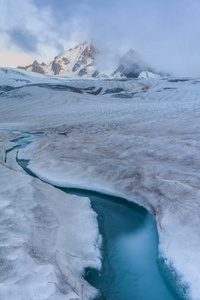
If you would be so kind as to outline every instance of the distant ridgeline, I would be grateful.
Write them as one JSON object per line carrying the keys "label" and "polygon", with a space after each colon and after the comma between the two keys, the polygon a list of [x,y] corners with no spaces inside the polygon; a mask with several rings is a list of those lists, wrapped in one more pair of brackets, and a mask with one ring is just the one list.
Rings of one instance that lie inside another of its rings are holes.
{"label": "distant ridgeline", "polygon": [[117,68],[110,74],[106,74],[102,72],[96,67],[95,63],[95,59],[101,54],[99,50],[93,45],[91,41],[87,41],[80,44],[75,47],[57,55],[51,62],[45,63],[39,63],[35,60],[32,65],[24,66],[19,66],[18,68],[42,74],[55,75],[65,76],[69,77],[98,78],[127,78],[150,77],[159,77],[159,75],[154,73],[153,69],[147,66],[140,58],[136,51],[131,49],[119,60]]}

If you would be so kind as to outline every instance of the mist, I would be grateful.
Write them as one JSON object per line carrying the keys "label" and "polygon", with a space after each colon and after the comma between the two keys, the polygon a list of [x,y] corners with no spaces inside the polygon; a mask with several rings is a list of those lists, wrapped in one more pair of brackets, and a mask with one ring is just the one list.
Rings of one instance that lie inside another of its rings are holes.
{"label": "mist", "polygon": [[1,40],[0,44],[2,49],[7,49],[14,54],[20,53],[28,55],[35,59],[47,61],[52,59],[58,53],[89,39],[93,39],[95,44],[108,59],[101,59],[101,63],[104,64],[103,68],[111,68],[118,58],[131,48],[135,49],[146,63],[157,70],[170,73],[175,76],[187,76],[200,77],[200,62],[199,58],[200,54],[200,2],[196,0],[179,0],[175,1],[157,0],[145,0],[141,1],[137,0],[113,0],[109,1],[101,0],[81,0],[77,1],[51,0],[26,0],[28,1],[16,0],[14,3],[10,0],[2,0],[0,4],[1,12],[3,9],[3,16],[0,22],[1,30],[0,32]]}

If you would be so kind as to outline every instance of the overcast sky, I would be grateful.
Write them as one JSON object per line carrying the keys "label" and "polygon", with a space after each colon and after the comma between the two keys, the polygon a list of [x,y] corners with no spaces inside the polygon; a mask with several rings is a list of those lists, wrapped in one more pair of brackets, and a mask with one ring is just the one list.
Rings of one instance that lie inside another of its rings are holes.
{"label": "overcast sky", "polygon": [[10,66],[14,67],[30,63],[35,59],[46,62],[50,60],[60,52],[74,46],[79,43],[92,38],[98,47],[105,51],[118,55],[122,54],[131,47],[137,50],[146,61],[158,69],[171,72],[175,75],[186,76],[196,76],[200,77],[200,0],[0,0],[0,9],[1,13],[0,24],[0,47],[1,51],[0,60],[0,66]]}

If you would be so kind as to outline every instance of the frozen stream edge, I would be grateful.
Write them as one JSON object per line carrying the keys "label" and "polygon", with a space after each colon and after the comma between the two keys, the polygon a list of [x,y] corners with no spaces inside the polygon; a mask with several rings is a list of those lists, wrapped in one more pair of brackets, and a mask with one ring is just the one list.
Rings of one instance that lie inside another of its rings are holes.
{"label": "frozen stream edge", "polygon": [[[197,274],[196,265],[190,262],[194,257],[195,252],[188,251],[191,242],[196,240],[195,236],[197,232],[188,233],[188,227],[184,223],[186,216],[186,212],[185,207],[179,205],[178,201],[174,207],[170,205],[170,201],[164,203],[160,206],[160,193],[157,195],[149,190],[141,189],[141,185],[135,184],[133,189],[129,188],[131,179],[135,178],[134,171],[140,180],[141,169],[137,167],[135,171],[127,165],[123,165],[123,169],[119,168],[121,163],[114,152],[114,148],[116,153],[120,146],[120,154],[123,147],[127,148],[131,142],[126,137],[116,136],[106,137],[106,142],[103,136],[98,135],[97,140],[88,138],[81,137],[75,141],[73,137],[69,138],[51,135],[51,138],[42,138],[20,150],[18,155],[19,159],[30,160],[28,167],[36,176],[45,181],[56,186],[65,187],[71,187],[96,191],[109,195],[118,196],[137,203],[143,206],[156,215],[157,226],[159,235],[159,253],[161,257],[166,257],[165,262],[168,267],[176,269],[182,286],[186,286],[188,282],[190,288],[194,283],[193,278],[193,274]],[[165,181],[163,187],[161,183],[159,188],[163,188],[163,192],[169,192],[173,194],[177,188],[182,192],[183,186],[171,185],[167,186]],[[151,187],[155,187],[156,192],[158,187],[153,183],[148,181],[144,183]],[[199,295],[197,294],[191,299],[199,299]],[[180,245],[185,244],[180,254]],[[147,193],[144,199],[143,190]],[[126,161],[131,165],[129,160],[126,156]],[[176,219],[173,214],[178,212]],[[187,272],[192,269],[192,274]],[[109,160],[109,152],[112,154]],[[106,157],[104,161],[104,153],[106,153]],[[125,154],[131,156],[131,152]],[[195,293],[197,293],[196,286],[195,287]],[[144,201],[147,197],[148,202]]]}
{"label": "frozen stream edge", "polygon": [[[30,134],[29,132],[27,136],[17,137],[19,138],[11,140],[14,145],[5,152],[6,154],[4,160],[9,162],[9,160],[7,156],[9,153],[10,159],[11,166],[12,165],[15,163],[11,162],[13,160],[15,160],[16,152],[17,151],[21,148],[28,147],[26,146],[39,138],[37,137],[40,137],[44,135],[42,134]],[[86,292],[85,296],[82,290],[81,292],[81,299],[89,299],[89,297]],[[94,265],[89,264],[87,265],[93,268],[99,269],[99,266],[94,267],[96,266]],[[177,286],[175,286],[177,282],[171,282],[172,286],[175,288],[177,288]],[[174,270],[170,270],[171,274],[170,277],[174,272]],[[177,280],[177,278],[175,278],[175,273],[174,276],[172,279],[173,280]],[[21,144],[17,142],[21,140]],[[69,231],[73,229],[68,228]],[[93,298],[95,294],[93,294],[92,298]],[[80,279],[80,283],[82,280],[83,279]],[[73,263],[71,262],[70,262],[71,265]],[[81,200],[83,199],[82,197]],[[61,264],[63,263],[62,261]],[[58,244],[57,246],[59,246]],[[67,262],[69,263],[69,261]],[[48,299],[50,299],[49,297]],[[65,229],[66,231],[66,228]],[[100,247],[100,244],[99,245]],[[45,250],[46,252],[46,249]],[[168,271],[169,273],[169,270]],[[184,293],[185,295],[185,292]],[[70,294],[69,295],[70,297]]]}
{"label": "frozen stream edge", "polygon": [[[99,250],[101,243],[101,237],[98,232],[97,215],[91,208],[90,199],[66,194],[50,185],[43,182],[24,173],[20,167],[15,170],[16,165],[13,160],[15,159],[15,151],[11,152],[7,161],[12,166],[8,166],[4,163],[5,157],[2,150],[1,156],[0,169],[1,186],[0,184],[0,196],[1,200],[0,211],[1,236],[0,241],[0,254],[1,258],[0,275],[0,299],[25,299],[29,300],[34,299],[62,300],[79,299],[93,299],[98,292],[82,277],[85,267],[89,267],[101,269],[101,255]],[[11,147],[12,143],[8,141],[8,133],[5,138],[1,140],[1,149],[5,150]],[[10,138],[13,134],[9,133]]]}

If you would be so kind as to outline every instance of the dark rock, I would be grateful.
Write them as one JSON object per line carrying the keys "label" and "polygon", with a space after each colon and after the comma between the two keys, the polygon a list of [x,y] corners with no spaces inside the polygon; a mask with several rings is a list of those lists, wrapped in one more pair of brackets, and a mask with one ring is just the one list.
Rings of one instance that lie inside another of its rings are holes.
{"label": "dark rock", "polygon": [[44,63],[40,64],[36,61],[38,60],[35,60],[32,65],[24,66],[25,67],[21,66],[16,67],[20,69],[26,70],[30,68],[32,68],[32,70],[30,71],[42,74],[46,74],[45,73],[41,66],[45,66],[45,65]]}
{"label": "dark rock", "polygon": [[79,69],[82,64],[82,61],[78,60],[80,61],[77,61],[72,70],[74,72],[75,72]]}
{"label": "dark rock", "polygon": [[164,87],[163,90],[176,90],[176,88],[170,87]]}
{"label": "dark rock", "polygon": [[35,86],[36,87],[45,88],[53,90],[65,91],[77,93],[82,94],[84,93],[81,90],[81,89],[74,87],[66,85],[56,84],[40,83],[42,84],[30,84],[23,86],[18,87],[14,88],[17,89],[33,87]]}
{"label": "dark rock", "polygon": [[44,74],[45,74],[44,71],[38,62],[35,60],[32,65],[32,71],[37,73]]}
{"label": "dark rock", "polygon": [[62,62],[63,60],[65,65],[66,65],[70,63],[70,62],[67,58],[63,57],[62,60]]}
{"label": "dark rock", "polygon": [[95,95],[99,95],[101,92],[103,88],[101,86],[98,90],[91,92],[87,92],[88,94]]}
{"label": "dark rock", "polygon": [[97,69],[92,75],[93,78],[97,77],[99,75],[99,71]]}
{"label": "dark rock", "polygon": [[190,80],[191,79],[183,78],[184,79],[178,78],[180,79],[172,79],[167,81],[173,83],[181,82],[185,82]]}
{"label": "dark rock", "polygon": [[84,58],[87,58],[94,59],[97,54],[99,54],[99,52],[97,48],[96,48],[92,45],[88,46],[87,46],[85,50],[84,50],[82,54]]}
{"label": "dark rock", "polygon": [[90,91],[95,90],[95,86],[90,87],[84,88],[82,90],[88,91],[89,90]]}
{"label": "dark rock", "polygon": [[105,90],[105,94],[115,93],[119,93],[125,90],[121,88],[112,88],[114,89],[109,89]]}
{"label": "dark rock", "polygon": [[116,94],[112,95],[112,97],[117,98],[124,98],[129,99],[133,98],[133,95],[132,94],[128,94],[122,93],[120,94]]}
{"label": "dark rock", "polygon": [[54,60],[52,64],[52,69],[54,73],[54,75],[58,75],[60,73],[61,69],[61,65]]}
{"label": "dark rock", "polygon": [[0,86],[0,92],[5,92],[10,91],[14,89],[15,89],[15,88],[11,86],[3,85],[4,86]]}
{"label": "dark rock", "polygon": [[82,68],[78,73],[78,76],[82,77],[83,76],[86,74],[87,74],[87,67]]}
{"label": "dark rock", "polygon": [[27,66],[18,66],[17,68],[19,69],[26,70],[32,66],[33,65],[29,65]]}

